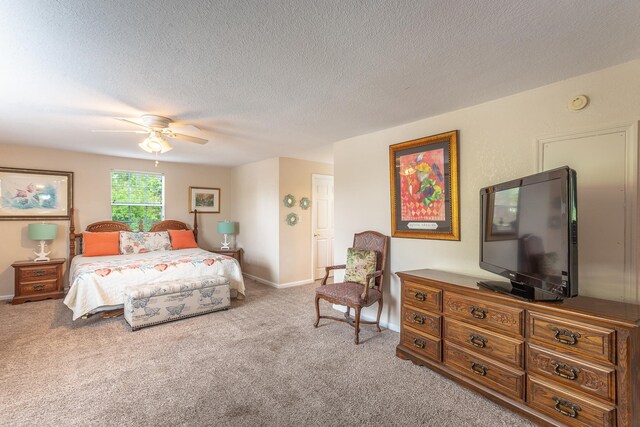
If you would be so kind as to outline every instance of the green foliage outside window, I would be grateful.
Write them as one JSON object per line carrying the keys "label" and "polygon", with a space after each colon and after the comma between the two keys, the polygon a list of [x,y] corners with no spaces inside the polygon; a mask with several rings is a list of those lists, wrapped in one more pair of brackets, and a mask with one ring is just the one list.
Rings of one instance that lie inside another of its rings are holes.
{"label": "green foliage outside window", "polygon": [[111,175],[111,190],[112,220],[129,224],[132,230],[137,231],[140,219],[143,221],[143,229],[147,232],[154,223],[163,220],[164,214],[164,176],[159,174],[119,171],[113,171]]}

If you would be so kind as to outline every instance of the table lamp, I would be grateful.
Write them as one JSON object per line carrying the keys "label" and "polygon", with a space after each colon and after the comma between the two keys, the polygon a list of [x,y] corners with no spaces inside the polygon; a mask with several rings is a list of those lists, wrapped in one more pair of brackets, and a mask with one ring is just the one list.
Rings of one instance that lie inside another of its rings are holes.
{"label": "table lamp", "polygon": [[228,234],[235,234],[235,223],[227,220],[228,221],[218,221],[217,226],[217,230],[219,234],[224,234],[224,242],[221,242],[222,245],[221,250],[229,250],[230,248],[229,246],[231,242],[228,241]]}
{"label": "table lamp", "polygon": [[40,241],[39,252],[33,252],[38,257],[33,260],[35,261],[49,261],[50,259],[48,256],[50,252],[45,252],[46,240],[54,240],[57,236],[57,225],[48,223],[40,223],[36,224],[28,224],[28,236],[30,240]]}

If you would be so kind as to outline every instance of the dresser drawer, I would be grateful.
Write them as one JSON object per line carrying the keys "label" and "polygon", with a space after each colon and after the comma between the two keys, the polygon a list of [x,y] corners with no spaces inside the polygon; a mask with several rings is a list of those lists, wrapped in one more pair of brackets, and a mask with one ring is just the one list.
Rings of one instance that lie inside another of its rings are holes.
{"label": "dresser drawer", "polygon": [[515,339],[466,324],[449,318],[445,318],[444,337],[447,340],[452,341],[487,357],[513,365],[517,367],[523,367],[524,351],[524,345],[523,341]]}
{"label": "dresser drawer", "polygon": [[527,326],[528,337],[540,343],[560,348],[564,351],[569,350],[576,353],[591,356],[598,359],[615,363],[615,330],[562,319],[529,311]]}
{"label": "dresser drawer", "polygon": [[461,319],[467,320],[474,324],[519,336],[523,336],[523,324],[524,310],[522,309],[476,299],[449,292],[445,292],[444,299],[444,313]]}
{"label": "dresser drawer", "polygon": [[36,281],[50,279],[57,279],[58,275],[58,269],[56,265],[50,266],[43,266],[23,267],[18,270],[19,277],[18,280],[22,282]]}
{"label": "dresser drawer", "polygon": [[435,337],[441,337],[441,315],[430,313],[407,305],[403,305],[403,320],[404,324],[412,327],[420,331],[431,335]]}
{"label": "dresser drawer", "polygon": [[455,371],[487,386],[488,387],[501,393],[517,399],[524,399],[524,389],[525,373],[520,370],[501,365],[449,342],[445,341],[444,346],[443,358],[446,365]]}
{"label": "dresser drawer", "polygon": [[441,339],[429,336],[407,326],[402,326],[401,339],[400,344],[423,356],[435,361],[441,362]]}
{"label": "dresser drawer", "polygon": [[30,282],[24,282],[19,284],[20,295],[32,295],[50,292],[53,292],[57,290],[57,278],[52,280],[41,280]]}
{"label": "dresser drawer", "polygon": [[441,312],[442,302],[442,290],[437,289],[407,281],[403,284],[403,303],[408,304],[421,309]]}
{"label": "dresser drawer", "polygon": [[541,375],[561,384],[610,401],[615,403],[616,381],[616,373],[614,367],[604,367],[587,363],[529,344],[527,351],[527,362],[528,372]]}
{"label": "dresser drawer", "polygon": [[528,376],[527,397],[529,406],[541,411],[570,426],[589,427],[615,426],[615,408],[611,406],[591,399],[579,393],[555,386],[551,383],[545,381],[534,376]]}

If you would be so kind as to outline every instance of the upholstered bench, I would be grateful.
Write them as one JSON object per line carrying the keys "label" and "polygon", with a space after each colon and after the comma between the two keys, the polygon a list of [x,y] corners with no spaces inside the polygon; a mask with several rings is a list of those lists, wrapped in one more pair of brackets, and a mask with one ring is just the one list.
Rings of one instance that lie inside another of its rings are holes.
{"label": "upholstered bench", "polygon": [[213,277],[205,279],[200,278],[194,280],[179,282],[163,282],[154,284],[133,286],[125,288],[124,316],[133,331],[141,328],[193,316],[228,308],[230,304],[230,291],[229,280],[223,277]]}

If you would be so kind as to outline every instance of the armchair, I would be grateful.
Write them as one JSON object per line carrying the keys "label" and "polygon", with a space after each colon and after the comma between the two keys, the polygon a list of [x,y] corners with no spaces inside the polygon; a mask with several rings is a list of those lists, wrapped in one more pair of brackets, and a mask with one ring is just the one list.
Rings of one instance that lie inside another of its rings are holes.
{"label": "armchair", "polygon": [[[360,283],[346,281],[342,283],[326,284],[331,270],[346,269],[346,264],[325,267],[325,274],[320,287],[316,288],[315,295],[316,320],[313,326],[317,328],[321,318],[327,318],[348,323],[355,328],[355,344],[359,344],[359,332],[360,324],[375,324],[378,332],[380,332],[379,322],[383,304],[383,285],[388,243],[389,237],[372,230],[354,234],[353,248],[371,250],[376,252],[376,264],[375,271],[367,275],[365,283],[369,283],[372,278],[375,284],[371,288]],[[320,298],[332,303],[346,306],[347,310],[343,318],[331,316],[321,316],[319,306]],[[361,308],[370,306],[378,302],[377,320],[373,322],[360,320]],[[355,310],[355,316],[351,319],[350,312],[351,307]]]}

